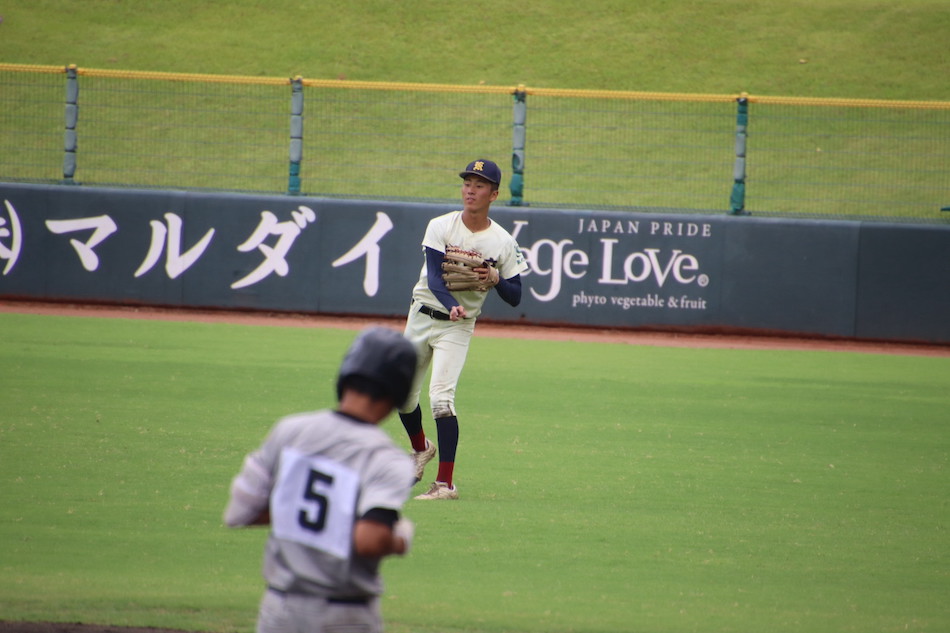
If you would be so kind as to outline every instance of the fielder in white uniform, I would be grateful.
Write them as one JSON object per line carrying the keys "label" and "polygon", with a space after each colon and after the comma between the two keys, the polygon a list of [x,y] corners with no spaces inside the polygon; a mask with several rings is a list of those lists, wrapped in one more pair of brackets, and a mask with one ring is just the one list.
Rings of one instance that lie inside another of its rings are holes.
{"label": "fielder in white uniform", "polygon": [[404,334],[415,346],[418,356],[418,365],[408,399],[398,412],[412,444],[417,481],[422,478],[425,466],[435,456],[436,448],[425,436],[419,400],[425,375],[431,364],[429,397],[438,437],[439,470],[435,481],[427,492],[414,498],[426,500],[459,498],[453,481],[459,429],[455,406],[455,394],[477,318],[488,295],[487,291],[449,291],[442,278],[442,264],[447,245],[480,252],[491,265],[476,270],[506,303],[516,307],[522,299],[520,275],[529,268],[516,241],[503,227],[489,218],[490,205],[498,198],[502,172],[494,162],[480,159],[472,162],[461,172],[463,209],[437,217],[429,222],[423,240],[424,261],[418,281],[412,290],[412,299]]}
{"label": "fielder in white uniform", "polygon": [[263,574],[267,587],[261,602],[257,626],[258,633],[330,633],[343,630],[353,633],[377,633],[383,630],[378,596],[384,591],[378,570],[383,556],[408,553],[414,532],[412,523],[399,515],[414,482],[412,461],[378,425],[407,397],[418,358],[412,345],[399,333],[376,326],[360,333],[342,362],[337,383],[338,409],[296,414],[283,418],[273,427],[260,448],[246,457],[242,469],[233,481],[224,520],[229,527],[270,524],[272,528],[264,551]]}

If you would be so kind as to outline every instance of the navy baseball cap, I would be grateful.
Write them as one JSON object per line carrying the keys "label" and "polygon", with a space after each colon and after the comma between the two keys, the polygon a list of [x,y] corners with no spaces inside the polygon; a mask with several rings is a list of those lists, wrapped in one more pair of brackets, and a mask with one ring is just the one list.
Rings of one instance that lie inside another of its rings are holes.
{"label": "navy baseball cap", "polygon": [[492,161],[484,159],[480,159],[470,162],[465,170],[458,175],[463,179],[467,176],[472,175],[478,176],[495,184],[500,185],[502,176],[500,168]]}

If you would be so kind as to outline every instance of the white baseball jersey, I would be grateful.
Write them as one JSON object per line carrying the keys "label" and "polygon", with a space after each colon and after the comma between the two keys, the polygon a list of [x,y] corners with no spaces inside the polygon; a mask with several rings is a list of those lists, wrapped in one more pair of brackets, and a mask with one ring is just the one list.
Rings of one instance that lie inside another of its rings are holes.
{"label": "white baseball jersey", "polygon": [[382,593],[382,581],[378,572],[380,560],[359,557],[352,550],[353,528],[356,520],[373,507],[400,511],[408,496],[414,480],[414,468],[410,457],[379,427],[332,411],[319,411],[288,416],[276,424],[260,448],[248,457],[234,484],[235,489],[259,487],[254,495],[258,500],[270,499],[271,531],[264,553],[263,573],[269,587],[282,591],[328,597],[374,596]]}
{"label": "white baseball jersey", "polygon": [[[464,249],[479,251],[487,260],[494,263],[502,278],[508,279],[528,271],[528,265],[515,239],[497,222],[492,221],[487,229],[474,233],[466,227],[461,218],[462,211],[454,211],[432,219],[429,223],[421,245],[444,253],[449,245],[459,246]],[[413,299],[431,308],[444,312],[445,308],[430,290],[427,281],[427,269],[424,262],[418,281],[413,290]],[[451,293],[472,319],[478,316],[487,297],[488,292],[472,291],[456,291]]]}

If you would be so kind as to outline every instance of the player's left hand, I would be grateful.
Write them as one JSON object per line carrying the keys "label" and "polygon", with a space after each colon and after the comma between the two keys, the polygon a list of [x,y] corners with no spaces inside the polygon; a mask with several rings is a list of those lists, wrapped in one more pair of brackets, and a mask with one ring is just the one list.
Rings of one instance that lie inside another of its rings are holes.
{"label": "player's left hand", "polygon": [[479,278],[482,282],[483,287],[482,289],[486,291],[499,283],[499,274],[498,269],[493,266],[485,266],[483,267],[475,268],[474,270],[479,276]]}

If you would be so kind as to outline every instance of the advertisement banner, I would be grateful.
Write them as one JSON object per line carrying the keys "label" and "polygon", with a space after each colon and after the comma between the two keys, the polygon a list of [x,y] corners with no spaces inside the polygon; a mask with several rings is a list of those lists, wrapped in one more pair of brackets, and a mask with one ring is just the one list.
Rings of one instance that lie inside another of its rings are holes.
{"label": "advertisement banner", "polygon": [[[538,324],[715,332],[736,331],[950,343],[950,264],[950,226],[923,227],[679,213],[539,209],[495,205],[490,216],[516,238],[529,265],[520,305],[513,308],[491,293],[482,318]],[[458,208],[453,205],[194,192],[136,190],[0,183],[0,297],[183,307],[391,316],[404,315],[423,263],[421,242],[428,220]]]}

